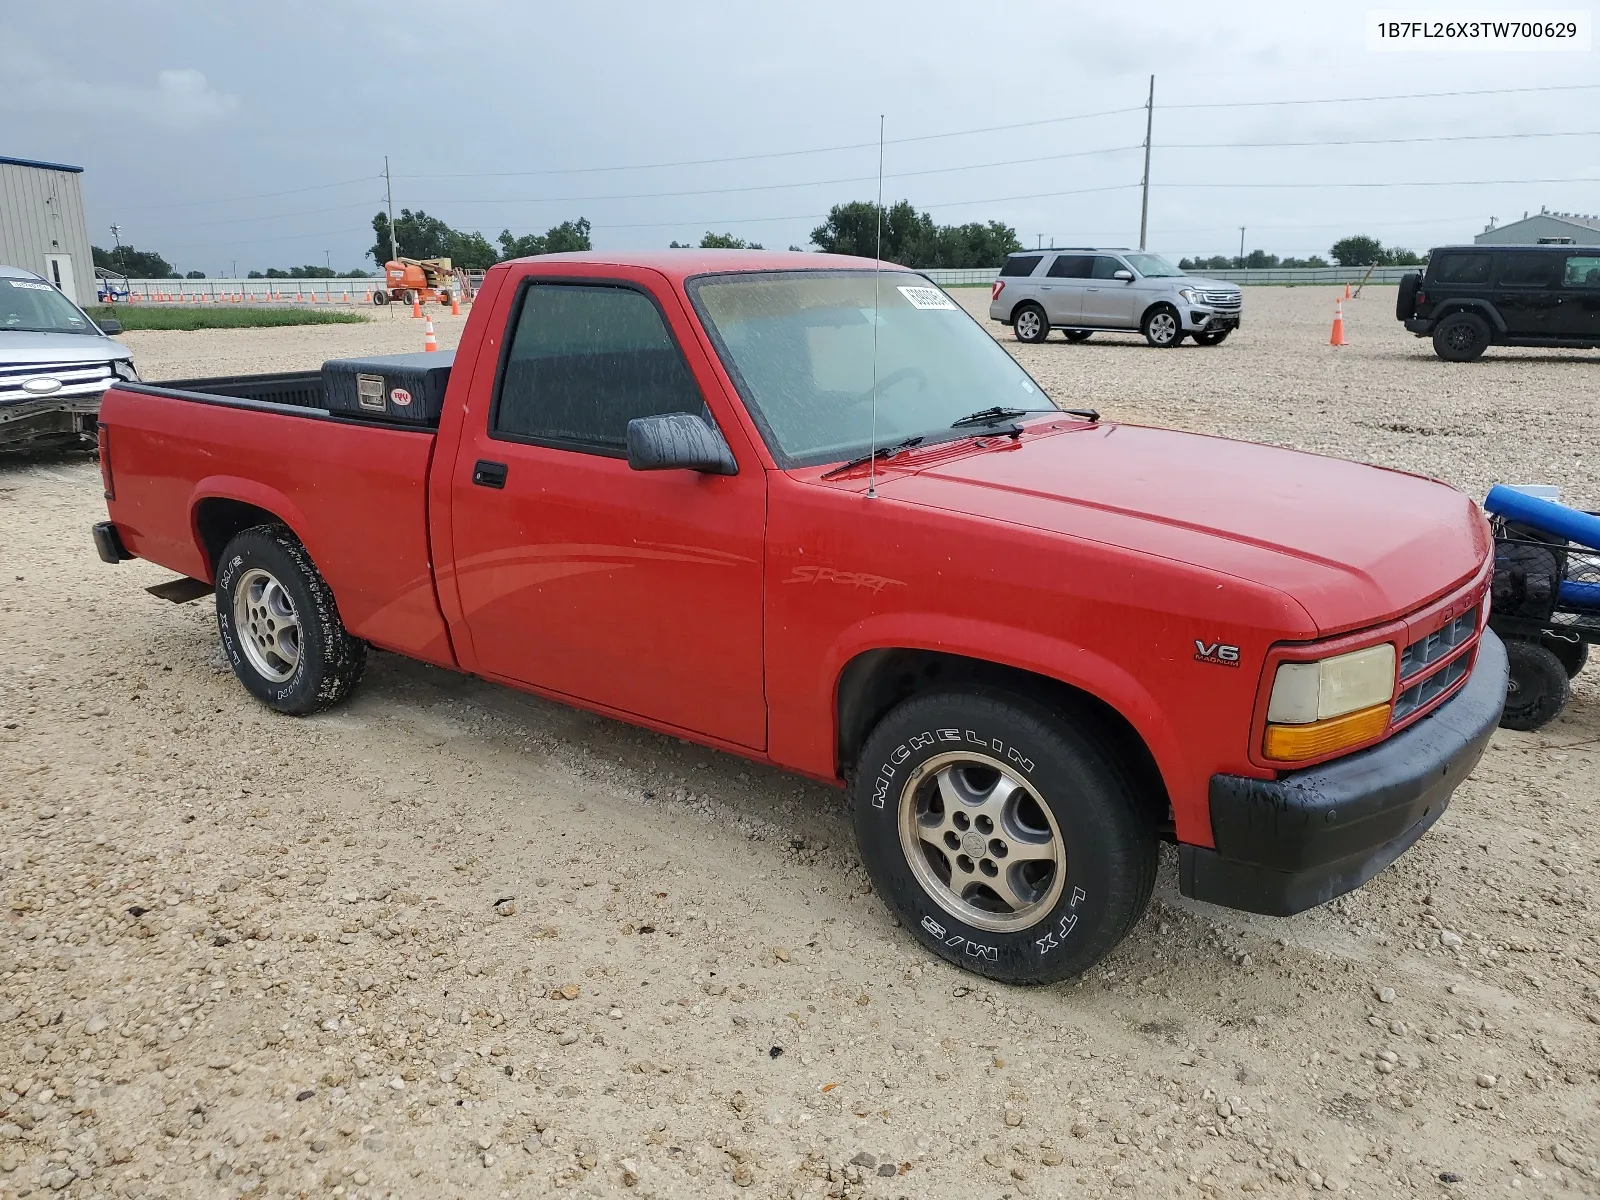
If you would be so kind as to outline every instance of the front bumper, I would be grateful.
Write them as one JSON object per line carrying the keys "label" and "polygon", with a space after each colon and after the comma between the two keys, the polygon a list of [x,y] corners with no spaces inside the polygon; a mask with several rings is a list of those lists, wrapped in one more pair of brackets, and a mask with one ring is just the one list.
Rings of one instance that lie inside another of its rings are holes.
{"label": "front bumper", "polygon": [[1191,306],[1183,311],[1183,327],[1186,332],[1213,332],[1238,329],[1241,324],[1241,312],[1235,309],[1224,312],[1204,309]]}
{"label": "front bumper", "polygon": [[1477,764],[1502,714],[1508,671],[1505,647],[1491,630],[1483,631],[1471,677],[1459,693],[1428,716],[1373,748],[1271,781],[1216,774],[1210,783],[1210,807],[1215,849],[1180,845],[1180,890],[1186,896],[1246,911],[1282,916],[1300,912],[1356,888],[1389,866],[1442,815],[1455,789]]}
{"label": "front bumper", "polygon": [[90,395],[25,401],[0,405],[0,452],[26,450],[38,445],[68,440],[77,441],[92,439],[96,433],[98,413],[103,393],[94,393]]}

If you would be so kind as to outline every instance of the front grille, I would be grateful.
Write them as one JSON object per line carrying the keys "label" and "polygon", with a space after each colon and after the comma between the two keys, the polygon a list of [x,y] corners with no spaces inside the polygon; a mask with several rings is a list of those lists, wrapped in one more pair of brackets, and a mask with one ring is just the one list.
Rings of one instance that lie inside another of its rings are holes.
{"label": "front grille", "polygon": [[1474,607],[1443,627],[1406,647],[1400,659],[1399,676],[1403,682],[1442,658],[1474,635],[1478,621],[1478,609]]}
{"label": "front grille", "polygon": [[[113,381],[110,363],[103,362],[88,362],[0,364],[0,403],[28,400],[48,400],[64,397],[80,397],[105,391]],[[39,396],[22,388],[24,381],[40,377],[58,379],[63,386],[53,392]]]}
{"label": "front grille", "polygon": [[1473,656],[1469,653],[1458,656],[1440,669],[1402,690],[1396,698],[1393,709],[1392,723],[1398,723],[1429,704],[1447,692],[1456,684],[1466,677],[1470,670]]}
{"label": "front grille", "polygon": [[1234,290],[1209,290],[1197,292],[1201,302],[1215,308],[1238,309],[1242,307],[1242,293]]}

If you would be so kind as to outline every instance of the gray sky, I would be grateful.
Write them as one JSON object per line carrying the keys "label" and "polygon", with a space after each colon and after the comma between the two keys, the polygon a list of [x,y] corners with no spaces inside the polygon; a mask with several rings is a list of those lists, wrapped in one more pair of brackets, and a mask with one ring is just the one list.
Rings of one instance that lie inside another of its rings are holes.
{"label": "gray sky", "polygon": [[[1600,83],[1596,53],[1384,54],[1367,51],[1361,4],[1272,3],[1008,6],[940,1],[665,5],[632,0],[570,5],[394,0],[277,0],[249,5],[208,0],[0,0],[0,153],[82,165],[92,240],[109,246],[113,220],[131,243],[208,274],[309,263],[367,267],[384,154],[392,159],[395,207],[422,208],[460,228],[525,233],[586,215],[599,248],[655,247],[717,229],[775,246],[802,245],[832,203],[874,196],[879,112],[887,125],[885,200],[908,199],[943,223],[1000,218],[1033,242],[1137,244],[1143,106],[1148,74],[1157,75],[1150,247],[1171,255],[1236,253],[1242,224],[1248,247],[1304,256],[1353,231],[1414,248],[1472,237],[1493,214],[1503,222],[1540,207],[1600,214],[1600,182],[1355,188],[1354,183],[1600,179],[1600,89],[1413,101],[1203,109],[1184,105]],[[1191,148],[1197,144],[1552,133],[1587,135],[1343,146]],[[947,137],[933,135],[1121,109],[1138,112]],[[843,146],[851,148],[697,165],[643,166]]]}

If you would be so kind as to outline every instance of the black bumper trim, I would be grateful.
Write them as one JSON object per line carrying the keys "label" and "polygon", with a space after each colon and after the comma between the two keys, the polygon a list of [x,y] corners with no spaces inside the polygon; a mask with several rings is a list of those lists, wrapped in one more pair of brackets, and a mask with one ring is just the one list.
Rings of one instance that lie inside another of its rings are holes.
{"label": "black bumper trim", "polygon": [[1499,721],[1505,698],[1507,659],[1502,642],[1491,630],[1484,630],[1471,676],[1460,692],[1427,717],[1372,749],[1270,781],[1216,774],[1210,784],[1210,806],[1215,849],[1180,845],[1180,890],[1186,896],[1237,909],[1280,916],[1303,911],[1356,888],[1395,862],[1443,813],[1455,789],[1475,767]]}
{"label": "black bumper trim", "polygon": [[92,528],[93,539],[101,561],[112,564],[130,560],[134,557],[124,546],[117,528],[111,521],[96,523]]}
{"label": "black bumper trim", "polygon": [[1418,336],[1425,336],[1432,333],[1435,324],[1432,320],[1413,316],[1405,319],[1403,323],[1406,330]]}

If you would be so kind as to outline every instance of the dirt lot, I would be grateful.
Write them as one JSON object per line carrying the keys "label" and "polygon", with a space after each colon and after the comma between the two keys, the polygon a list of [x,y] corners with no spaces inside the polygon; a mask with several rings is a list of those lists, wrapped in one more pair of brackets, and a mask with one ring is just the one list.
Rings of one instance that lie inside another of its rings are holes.
{"label": "dirt lot", "polygon": [[[1600,1194],[1600,674],[1580,675],[1568,714],[1538,734],[1501,733],[1443,821],[1391,870],[1336,905],[1286,920],[1254,919],[1181,900],[1169,856],[1149,915],[1113,956],[1077,984],[1033,991],[991,986],[926,957],[866,891],[839,794],[737,760],[380,654],[353,704],[306,722],[277,718],[248,699],[222,664],[208,602],[174,607],[141,591],[169,576],[149,564],[100,565],[86,535],[102,508],[94,463],[63,458],[0,468],[0,845],[0,1195],[11,1196],[748,1196],[803,1197],[1206,1196]],[[1329,291],[1262,289],[1246,297],[1247,329],[1220,348],[1156,352],[1125,338],[1014,349],[1060,402],[1098,405],[1107,415],[1279,442],[1429,472],[1480,494],[1493,479],[1555,481],[1578,503],[1600,508],[1599,458],[1587,440],[1600,378],[1600,354],[1496,352],[1477,366],[1447,366],[1396,326],[1387,289],[1346,306],[1352,347],[1326,347]],[[385,314],[369,326],[128,336],[147,378],[313,365],[329,355],[421,348],[417,322]],[[453,346],[460,323],[441,318],[440,343]]]}

